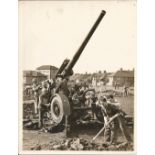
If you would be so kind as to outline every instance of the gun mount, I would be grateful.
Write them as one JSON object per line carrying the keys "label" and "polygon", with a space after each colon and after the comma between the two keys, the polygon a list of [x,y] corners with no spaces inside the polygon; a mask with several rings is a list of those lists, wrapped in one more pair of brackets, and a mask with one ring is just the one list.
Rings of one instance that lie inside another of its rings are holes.
{"label": "gun mount", "polygon": [[68,98],[68,93],[66,93],[68,88],[67,87],[68,77],[72,75],[73,73],[73,68],[78,60],[83,51],[93,34],[100,23],[106,12],[103,10],[102,10],[99,16],[94,24],[90,30],[86,37],[77,51],[74,55],[72,59],[71,60],[65,59],[61,66],[60,67],[56,75],[56,78],[61,77],[61,82],[57,85],[55,89],[55,93],[52,97],[51,102],[51,114],[52,118],[56,123],[60,123],[63,119],[63,116],[68,116],[72,113],[71,109],[72,109],[69,97]]}

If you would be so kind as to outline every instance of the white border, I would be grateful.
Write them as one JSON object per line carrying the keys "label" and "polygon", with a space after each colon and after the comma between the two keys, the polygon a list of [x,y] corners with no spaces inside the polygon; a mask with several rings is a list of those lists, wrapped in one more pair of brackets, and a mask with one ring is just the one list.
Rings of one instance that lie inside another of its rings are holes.
{"label": "white border", "polygon": [[[39,150],[39,151],[34,150],[30,151],[26,151],[22,149],[23,147],[23,136],[22,121],[22,117],[20,116],[23,116],[21,110],[19,110],[19,154],[136,154],[136,147],[137,149],[136,144],[136,94],[134,97],[134,126],[135,124],[134,129],[134,150],[132,151],[91,151],[93,150],[89,151],[65,151],[64,149],[64,151],[46,150],[47,151],[43,150]],[[21,103],[22,103],[22,69],[19,65],[19,109],[22,109],[23,108]],[[22,60],[22,53],[19,52],[19,64],[21,64]],[[135,91],[136,89],[136,78],[135,80]],[[90,0],[88,0],[89,3]],[[135,71],[136,73],[136,70]]]}
{"label": "white border", "polygon": [[[1,87],[0,91],[1,97],[1,109],[0,116],[1,120],[0,135],[0,147],[1,145],[0,153],[8,155],[17,155],[18,153],[18,104],[18,69],[18,9],[17,0],[4,0],[0,2],[0,17],[1,21],[0,28],[0,40],[1,44],[0,46],[1,58],[0,65],[1,77],[0,75]],[[155,104],[153,99],[154,97],[154,87],[150,87],[154,85],[155,73],[154,69],[155,63],[154,57],[155,47],[154,40],[155,32],[155,23],[154,19],[155,11],[155,0],[138,0],[138,49],[137,82],[137,120],[137,154],[139,155],[154,154],[154,147],[155,127],[154,122]],[[9,82],[9,87],[13,90],[8,96],[8,84]],[[150,81],[153,81],[151,85],[147,86]],[[5,108],[7,110],[7,116]]]}

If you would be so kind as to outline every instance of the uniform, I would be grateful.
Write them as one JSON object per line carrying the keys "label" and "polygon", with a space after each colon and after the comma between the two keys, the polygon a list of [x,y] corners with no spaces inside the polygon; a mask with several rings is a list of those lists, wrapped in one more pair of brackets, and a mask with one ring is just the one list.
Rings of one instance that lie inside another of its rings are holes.
{"label": "uniform", "polygon": [[43,87],[41,91],[41,93],[39,97],[39,107],[38,105],[39,111],[39,126],[42,127],[43,125],[43,119],[44,115],[47,110],[47,109],[49,106],[49,99],[50,95],[49,97],[49,91],[47,85],[47,83],[45,82],[43,82]]}
{"label": "uniform", "polygon": [[40,87],[37,83],[36,79],[33,79],[32,83],[33,82],[32,86],[32,90],[34,95],[34,101],[35,99],[34,106],[34,111],[36,115],[37,113],[37,109],[39,101],[39,91]]}
{"label": "uniform", "polygon": [[124,89],[124,96],[128,96],[128,87],[125,86]]}
{"label": "uniform", "polygon": [[105,128],[104,137],[106,142],[110,142],[111,144],[115,142],[116,142],[118,135],[118,129],[120,129],[123,135],[127,142],[128,141],[132,141],[131,137],[130,136],[127,131],[124,120],[124,114],[125,114],[120,108],[118,105],[119,104],[111,103],[107,101],[108,102],[103,102],[102,107],[101,105],[102,112],[104,115],[104,117],[105,123],[109,121],[110,118],[116,114],[122,114],[116,118]]}

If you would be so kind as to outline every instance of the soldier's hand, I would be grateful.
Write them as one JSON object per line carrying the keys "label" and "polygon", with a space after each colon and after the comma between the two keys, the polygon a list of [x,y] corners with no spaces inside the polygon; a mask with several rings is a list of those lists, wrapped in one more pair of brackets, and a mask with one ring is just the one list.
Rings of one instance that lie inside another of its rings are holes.
{"label": "soldier's hand", "polygon": [[127,115],[125,112],[121,111],[120,114],[123,118],[124,117]]}

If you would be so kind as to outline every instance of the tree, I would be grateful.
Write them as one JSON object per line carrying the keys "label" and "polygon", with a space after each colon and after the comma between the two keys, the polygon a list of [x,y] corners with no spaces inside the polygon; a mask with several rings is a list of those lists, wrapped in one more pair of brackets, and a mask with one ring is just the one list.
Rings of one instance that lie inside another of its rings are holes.
{"label": "tree", "polygon": [[98,71],[98,74],[102,74],[102,71]]}

